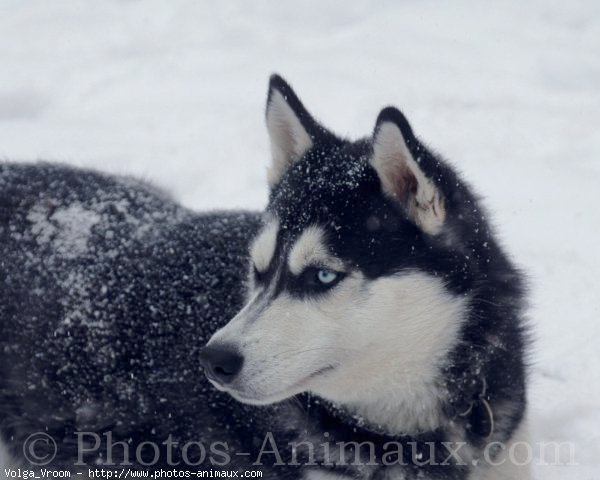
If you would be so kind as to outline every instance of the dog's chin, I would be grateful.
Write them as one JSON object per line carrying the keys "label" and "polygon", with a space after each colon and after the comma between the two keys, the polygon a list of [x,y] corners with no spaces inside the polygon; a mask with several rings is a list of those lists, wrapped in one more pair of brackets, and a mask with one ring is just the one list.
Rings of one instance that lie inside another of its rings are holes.
{"label": "dog's chin", "polygon": [[250,394],[230,387],[224,386],[210,379],[209,378],[210,383],[218,390],[229,394],[236,400],[242,403],[251,405],[262,406],[268,405],[280,402],[290,398],[304,391],[304,389],[295,389],[291,388],[282,390],[272,394],[262,395]]}
{"label": "dog's chin", "polygon": [[308,391],[314,378],[324,375],[334,368],[332,367],[326,367],[315,372],[286,388],[278,390],[274,393],[259,395],[255,393],[248,393],[243,391],[238,388],[223,385],[209,378],[210,383],[218,390],[227,393],[239,402],[250,405],[263,406],[281,402],[301,393]]}
{"label": "dog's chin", "polygon": [[293,392],[281,392],[274,395],[271,395],[260,398],[252,398],[246,397],[234,391],[231,391],[230,394],[233,398],[242,403],[258,406],[264,406],[273,404],[281,402],[286,400],[302,392],[303,391]]}

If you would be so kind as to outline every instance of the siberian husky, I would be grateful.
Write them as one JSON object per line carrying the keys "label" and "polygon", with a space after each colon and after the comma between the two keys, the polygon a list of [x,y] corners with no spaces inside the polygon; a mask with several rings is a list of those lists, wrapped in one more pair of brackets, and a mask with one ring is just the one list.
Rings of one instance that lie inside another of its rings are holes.
{"label": "siberian husky", "polygon": [[6,468],[62,468],[89,474],[92,467],[232,473],[276,479],[529,479],[522,451],[526,441],[526,347],[522,278],[495,239],[476,196],[450,166],[417,138],[400,110],[389,107],[379,113],[372,136],[354,142],[338,137],[313,119],[288,84],[278,76],[271,77],[266,113],[272,160],[268,175],[270,195],[266,211],[198,214],[183,209],[158,190],[136,181],[52,165],[0,164],[0,427]]}
{"label": "siberian husky", "polygon": [[[339,478],[527,478],[517,447],[512,449],[512,457],[496,467],[499,455],[521,439],[526,409],[526,381],[522,278],[496,240],[475,194],[450,166],[416,137],[403,114],[391,106],[380,111],[372,136],[354,142],[339,137],[315,121],[283,78],[271,77],[266,112],[272,159],[268,177],[270,196],[259,232],[251,243],[248,300],[238,314],[214,335],[200,355],[209,381],[219,390],[246,404],[268,405],[308,392],[327,414],[312,428],[336,437],[336,442],[360,439],[373,445],[358,465],[351,466],[339,448],[320,459],[322,463],[341,463],[328,469]],[[420,444],[403,466],[384,464],[385,451],[396,442],[405,448],[413,441],[426,443],[430,451]],[[310,478],[325,478],[322,467],[305,474]],[[317,432],[312,442],[321,443],[324,439]],[[330,418],[338,420],[333,429]]]}

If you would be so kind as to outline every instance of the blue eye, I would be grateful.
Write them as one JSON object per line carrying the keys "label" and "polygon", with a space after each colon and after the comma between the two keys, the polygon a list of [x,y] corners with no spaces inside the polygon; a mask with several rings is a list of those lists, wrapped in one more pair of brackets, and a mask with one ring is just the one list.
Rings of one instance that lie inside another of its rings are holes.
{"label": "blue eye", "polygon": [[330,284],[338,279],[338,273],[330,270],[325,269],[321,269],[317,271],[317,278],[319,282],[325,285],[326,285]]}
{"label": "blue eye", "polygon": [[346,273],[337,271],[322,267],[312,266],[305,269],[303,273],[297,277],[291,274],[290,278],[291,282],[289,288],[296,291],[300,294],[317,294],[325,292],[339,284],[345,277]]}

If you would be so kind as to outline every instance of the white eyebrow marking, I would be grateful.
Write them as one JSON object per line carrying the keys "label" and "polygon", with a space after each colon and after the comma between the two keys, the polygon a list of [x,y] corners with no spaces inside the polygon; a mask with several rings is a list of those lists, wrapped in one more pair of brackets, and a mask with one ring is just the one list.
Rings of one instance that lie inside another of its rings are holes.
{"label": "white eyebrow marking", "polygon": [[343,270],[343,263],[338,259],[331,255],[325,243],[325,233],[322,228],[315,226],[310,226],[302,233],[293,246],[288,257],[288,266],[293,274],[298,275],[308,266],[315,263],[320,263],[331,268]]}
{"label": "white eyebrow marking", "polygon": [[254,264],[254,265],[259,272],[264,272],[268,269],[274,255],[277,243],[277,238],[279,230],[279,222],[276,220],[272,220],[267,224],[253,242],[250,248],[250,255]]}

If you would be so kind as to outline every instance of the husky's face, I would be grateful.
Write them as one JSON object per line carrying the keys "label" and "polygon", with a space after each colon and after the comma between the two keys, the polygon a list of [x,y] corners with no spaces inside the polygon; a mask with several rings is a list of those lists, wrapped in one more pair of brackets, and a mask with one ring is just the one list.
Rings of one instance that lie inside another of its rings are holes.
{"label": "husky's face", "polygon": [[466,303],[459,284],[453,285],[450,273],[461,267],[448,247],[447,220],[451,206],[438,186],[441,180],[423,172],[421,162],[440,166],[416,139],[401,113],[389,107],[380,114],[373,138],[354,142],[339,139],[315,122],[286,83],[278,77],[272,78],[267,108],[267,123],[271,139],[273,162],[269,175],[271,193],[262,228],[250,247],[249,301],[236,317],[213,336],[202,356],[212,384],[246,403],[265,404],[281,400],[304,391],[312,391],[337,402],[359,403],[391,395],[396,403],[433,387],[446,354],[455,343]]}

